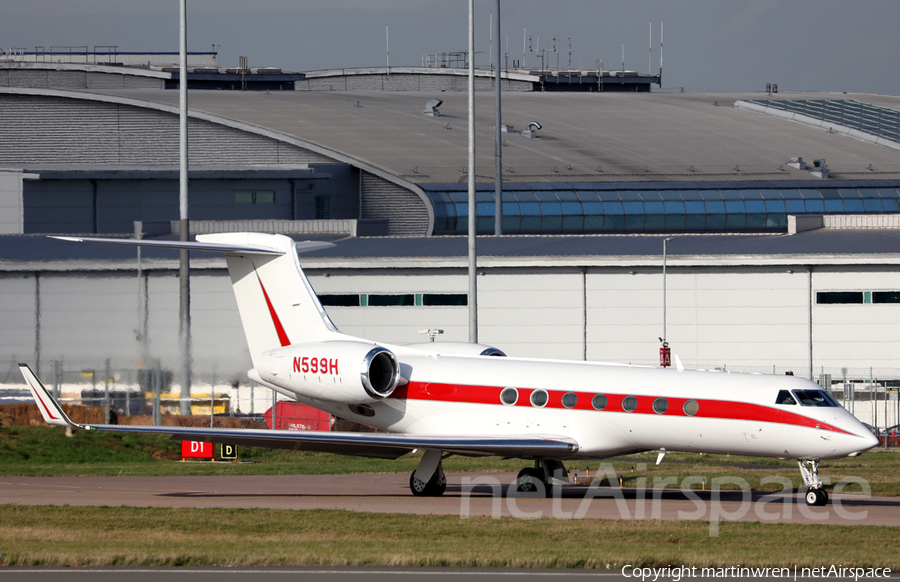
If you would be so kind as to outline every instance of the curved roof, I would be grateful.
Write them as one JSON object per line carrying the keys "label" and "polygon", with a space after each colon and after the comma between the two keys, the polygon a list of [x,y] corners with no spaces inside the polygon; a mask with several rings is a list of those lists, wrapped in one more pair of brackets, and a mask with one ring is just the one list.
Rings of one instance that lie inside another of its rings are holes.
{"label": "curved roof", "polygon": [[[897,151],[846,132],[832,133],[823,128],[736,107],[734,103],[759,98],[760,94],[591,93],[509,92],[503,98],[503,123],[520,132],[504,133],[503,176],[509,192],[545,189],[586,191],[657,190],[791,189],[900,187],[900,159]],[[465,184],[467,176],[466,92],[302,91],[246,92],[239,91],[190,91],[190,116],[288,143],[355,166],[415,193],[424,202],[428,213],[427,232],[458,232],[457,223],[440,226],[441,217],[459,216],[460,207],[449,210],[455,184]],[[31,89],[0,88],[0,92],[57,96],[128,104],[173,113],[177,112],[178,92],[155,89],[111,89],[71,92]],[[476,94],[477,178],[481,190],[492,189],[494,178],[494,95],[480,92]],[[783,93],[766,97],[768,102],[850,102],[895,113],[900,111],[900,97],[814,93]],[[809,171],[787,165],[793,157],[827,160],[832,180],[815,179]],[[773,221],[748,205],[741,214],[754,215],[766,228],[741,227],[737,230],[782,229],[783,216]],[[424,104],[437,96],[441,97],[440,117],[422,115]],[[542,125],[535,140],[525,137],[520,131],[532,120]],[[519,228],[517,232],[569,232],[564,228],[548,230],[542,226]],[[616,222],[613,229],[578,227],[571,232],[621,231]],[[876,212],[865,206],[861,209],[847,207],[846,212]],[[609,215],[598,192],[596,206]],[[524,218],[526,213],[516,195],[514,202]],[[447,211],[435,217],[436,206]],[[585,222],[590,212],[582,210]]]}
{"label": "curved roof", "polygon": [[[520,132],[529,121],[536,120],[544,126],[533,140],[516,133],[504,134],[506,145],[503,149],[504,180],[509,182],[624,181],[720,181],[809,180],[809,173],[786,166],[790,158],[827,159],[833,179],[900,179],[900,162],[895,151],[845,135],[735,108],[734,101],[758,98],[759,94],[696,94],[538,93],[506,93],[503,100],[503,123]],[[270,93],[215,91],[191,91],[189,104],[194,114],[208,114],[292,137],[378,169],[414,184],[464,182],[467,153],[466,117],[467,99],[466,93],[283,91]],[[493,142],[494,96],[486,92],[476,94],[477,173],[479,182],[493,182],[494,154]],[[900,98],[857,95],[779,93],[777,99],[826,99],[845,98],[900,111]],[[176,106],[177,92],[158,90],[116,90],[105,94]],[[438,95],[443,101],[440,118],[422,115],[424,103]]]}

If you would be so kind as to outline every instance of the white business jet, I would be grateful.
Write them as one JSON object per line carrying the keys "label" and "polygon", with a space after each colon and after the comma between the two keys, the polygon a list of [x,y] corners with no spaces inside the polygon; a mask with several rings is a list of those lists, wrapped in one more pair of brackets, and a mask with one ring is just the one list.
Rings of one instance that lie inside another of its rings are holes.
{"label": "white business jet", "polygon": [[534,462],[518,474],[517,486],[520,491],[549,490],[553,478],[565,480],[564,461],[601,458],[644,451],[660,451],[658,463],[667,451],[690,451],[797,459],[804,480],[807,505],[826,505],[828,497],[818,473],[819,461],[857,455],[879,444],[876,436],[817,385],[800,377],[697,371],[583,362],[512,358],[487,345],[443,342],[403,346],[382,344],[342,334],[330,320],[301,268],[297,253],[333,246],[322,242],[295,242],[286,236],[249,233],[199,235],[196,242],[58,237],[63,240],[217,251],[225,254],[254,368],[247,373],[252,380],[296,401],[388,432],[360,433],[73,424],[27,365],[19,365],[47,423],[90,430],[171,434],[174,439],[328,452],[368,457],[397,458],[417,448],[426,452],[409,480],[413,495],[442,495],[447,485],[441,462],[449,455],[515,457]]}

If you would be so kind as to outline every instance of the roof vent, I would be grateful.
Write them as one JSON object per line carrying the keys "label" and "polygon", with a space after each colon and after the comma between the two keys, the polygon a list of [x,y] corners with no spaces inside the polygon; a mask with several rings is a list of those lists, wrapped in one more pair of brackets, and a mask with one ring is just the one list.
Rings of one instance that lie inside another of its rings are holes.
{"label": "roof vent", "polygon": [[537,130],[542,129],[542,125],[536,121],[531,121],[526,125],[526,129],[522,133],[523,136],[533,139],[537,137]]}
{"label": "roof vent", "polygon": [[432,99],[427,102],[422,114],[434,117],[440,117],[440,113],[437,109],[443,104],[442,100],[438,99]]}
{"label": "roof vent", "polygon": [[504,133],[515,133],[514,128],[514,126],[510,125],[501,125],[501,132]]}
{"label": "roof vent", "polygon": [[813,168],[810,172],[810,174],[816,177],[823,179],[828,179],[829,175],[828,167],[825,159],[817,159],[813,161]]}
{"label": "roof vent", "polygon": [[806,165],[802,158],[803,157],[792,157],[788,163],[788,165],[797,169],[802,170],[806,170]]}

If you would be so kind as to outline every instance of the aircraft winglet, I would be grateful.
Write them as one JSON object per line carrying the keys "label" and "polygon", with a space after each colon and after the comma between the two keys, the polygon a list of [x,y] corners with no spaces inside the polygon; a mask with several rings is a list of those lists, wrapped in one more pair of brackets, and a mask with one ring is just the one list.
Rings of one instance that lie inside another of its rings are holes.
{"label": "aircraft winglet", "polygon": [[19,367],[45,421],[49,424],[59,426],[71,426],[77,428],[83,428],[70,420],[58,404],[51,396],[49,392],[37,377],[28,364],[19,363]]}

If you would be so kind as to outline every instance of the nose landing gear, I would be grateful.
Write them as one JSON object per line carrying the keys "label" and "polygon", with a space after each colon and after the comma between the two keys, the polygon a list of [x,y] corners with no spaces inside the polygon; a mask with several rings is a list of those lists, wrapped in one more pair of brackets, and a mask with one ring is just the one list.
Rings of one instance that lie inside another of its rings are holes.
{"label": "nose landing gear", "polygon": [[828,495],[823,486],[823,483],[818,475],[818,471],[819,459],[798,459],[798,463],[804,482],[806,489],[805,500],[807,505],[812,506],[825,506],[828,501]]}

